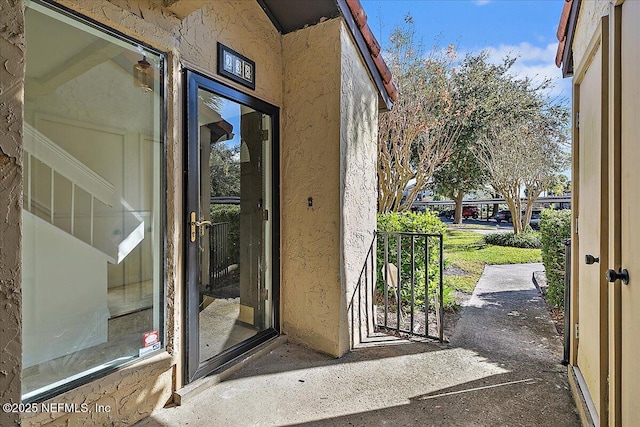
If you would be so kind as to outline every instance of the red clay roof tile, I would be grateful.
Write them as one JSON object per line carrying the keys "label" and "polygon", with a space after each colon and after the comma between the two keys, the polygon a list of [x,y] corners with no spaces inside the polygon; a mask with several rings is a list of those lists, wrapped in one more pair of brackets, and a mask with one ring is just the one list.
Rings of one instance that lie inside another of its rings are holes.
{"label": "red clay roof tile", "polygon": [[563,55],[566,42],[566,36],[564,39],[559,42],[555,60],[556,65],[559,69],[562,65]]}
{"label": "red clay roof tile", "polygon": [[567,32],[568,23],[570,15],[572,3],[572,0],[565,0],[564,6],[561,14],[560,21],[558,27],[556,36],[558,41],[562,41],[565,37]]}
{"label": "red clay roof tile", "polygon": [[566,39],[568,28],[568,24],[570,16],[573,0],[565,0],[559,23],[556,35],[559,42],[557,50],[555,62],[557,67],[560,68],[562,65],[562,61],[566,44]]}
{"label": "red clay roof tile", "polygon": [[392,80],[392,76],[390,71],[384,60],[380,54],[381,48],[367,23],[367,16],[359,0],[346,0],[348,6],[357,24],[370,52],[377,69],[383,80],[384,86],[390,99],[394,102],[398,99],[398,92],[396,87]]}

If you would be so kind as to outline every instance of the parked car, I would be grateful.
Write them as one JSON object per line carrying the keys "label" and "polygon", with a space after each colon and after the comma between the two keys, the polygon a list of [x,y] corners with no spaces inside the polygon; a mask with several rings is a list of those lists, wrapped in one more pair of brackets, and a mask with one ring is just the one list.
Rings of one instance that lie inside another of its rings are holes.
{"label": "parked car", "polygon": [[[475,219],[478,218],[478,208],[475,206],[463,206],[462,211],[462,217],[465,219],[471,218]],[[450,210],[446,210],[440,212],[439,216],[451,219],[453,219],[455,215],[455,209]]]}
{"label": "parked car", "polygon": [[495,219],[497,223],[506,222],[511,222],[512,220],[512,216],[510,210],[501,210],[499,211],[493,215],[493,219]]}
{"label": "parked car", "polygon": [[455,214],[455,210],[442,210],[444,211],[440,211],[439,215],[440,217],[449,218],[453,218],[454,214]]}
{"label": "parked car", "polygon": [[[506,222],[512,222],[512,216],[510,210],[501,210],[494,214],[492,219],[495,219],[497,223]],[[538,230],[540,222],[540,216],[541,212],[536,210],[537,211],[532,211],[532,215],[529,224],[533,229]],[[523,217],[525,212],[522,212]]]}
{"label": "parked car", "polygon": [[462,212],[462,216],[466,219],[470,217],[474,219],[478,219],[478,208],[475,206],[463,206]]}

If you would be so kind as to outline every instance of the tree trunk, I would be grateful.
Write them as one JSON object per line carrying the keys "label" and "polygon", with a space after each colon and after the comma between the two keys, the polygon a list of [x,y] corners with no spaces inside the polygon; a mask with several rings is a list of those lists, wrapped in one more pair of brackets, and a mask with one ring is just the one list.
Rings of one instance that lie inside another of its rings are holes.
{"label": "tree trunk", "polygon": [[461,224],[462,222],[462,201],[464,196],[464,192],[458,191],[454,198],[455,203],[455,207],[454,224]]}

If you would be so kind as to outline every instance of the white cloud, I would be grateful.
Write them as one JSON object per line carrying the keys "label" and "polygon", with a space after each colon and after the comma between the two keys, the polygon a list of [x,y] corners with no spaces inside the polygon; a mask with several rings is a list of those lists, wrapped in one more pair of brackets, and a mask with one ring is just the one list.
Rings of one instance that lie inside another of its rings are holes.
{"label": "white cloud", "polygon": [[474,0],[475,5],[479,6],[483,6],[489,3],[491,1],[489,0]]}
{"label": "white cloud", "polygon": [[495,63],[499,63],[507,56],[517,59],[511,70],[512,74],[519,77],[528,77],[536,81],[541,81],[546,78],[553,80],[554,85],[549,92],[549,96],[560,96],[569,98],[571,93],[571,83],[570,79],[563,79],[561,70],[555,66],[555,59],[558,43],[552,43],[545,46],[535,46],[527,42],[524,42],[517,45],[506,45],[502,44],[497,47],[486,47],[485,49],[489,54],[489,61]]}

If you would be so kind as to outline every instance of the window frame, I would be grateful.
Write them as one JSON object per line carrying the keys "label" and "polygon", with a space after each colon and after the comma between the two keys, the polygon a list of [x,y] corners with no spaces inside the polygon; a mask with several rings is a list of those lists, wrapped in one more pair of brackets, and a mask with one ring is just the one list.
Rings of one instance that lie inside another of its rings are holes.
{"label": "window frame", "polygon": [[[169,53],[156,48],[146,43],[110,27],[106,24],[90,18],[69,8],[56,3],[51,0],[26,0],[24,12],[32,4],[36,4],[52,12],[52,16],[57,20],[57,15],[70,19],[130,45],[140,47],[159,56],[158,73],[159,78],[158,95],[161,99],[159,114],[159,140],[160,192],[159,209],[160,221],[160,240],[156,257],[160,257],[159,268],[159,276],[161,281],[158,285],[159,320],[158,328],[162,341],[159,349],[118,364],[105,363],[72,376],[77,377],[58,386],[51,388],[27,398],[21,393],[21,403],[30,403],[41,402],[94,381],[160,354],[166,352],[167,342],[167,328],[165,323],[167,316],[166,292],[168,279],[167,274],[167,244],[168,240],[167,227],[167,146],[168,104],[168,79],[167,64],[169,64]],[[23,368],[21,360],[20,370],[22,375]],[[107,365],[102,368],[96,369],[103,365]]]}

